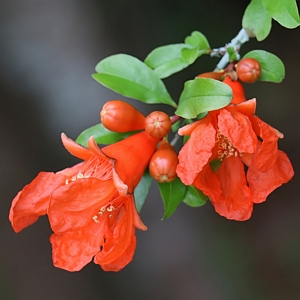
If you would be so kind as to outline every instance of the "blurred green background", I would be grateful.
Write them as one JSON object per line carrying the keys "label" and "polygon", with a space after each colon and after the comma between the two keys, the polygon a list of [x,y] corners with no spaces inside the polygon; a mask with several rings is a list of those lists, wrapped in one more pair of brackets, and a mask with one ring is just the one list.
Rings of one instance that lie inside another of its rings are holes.
{"label": "blurred green background", "polygon": [[[101,86],[91,78],[95,65],[102,59],[112,54],[126,53],[143,60],[152,49],[161,45],[180,42],[194,30],[199,30],[207,37],[211,47],[219,47],[230,41],[240,30],[242,15],[249,1],[220,1],[97,0],[32,0],[18,1],[1,0],[1,58],[0,161],[2,177],[0,184],[1,195],[0,244],[0,298],[12,300],[69,300],[160,299],[249,300],[300,299],[300,180],[299,98],[300,92],[299,69],[300,29],[288,30],[274,22],[270,36],[260,44],[253,39],[242,47],[241,54],[254,49],[263,49],[278,55],[286,65],[286,77],[282,84],[260,83],[245,86],[248,98],[256,97],[258,102],[257,115],[286,135],[278,146],[290,156],[296,173],[294,179],[271,194],[265,203],[255,206],[252,218],[245,222],[230,221],[217,215],[210,203],[195,210],[182,204],[171,218],[162,222],[163,206],[157,187],[153,186],[140,216],[148,227],[148,232],[137,232],[138,242],[134,261],[119,273],[106,273],[97,265],[90,263],[81,272],[71,273],[53,267],[51,259],[50,230],[46,216],[17,235],[8,222],[8,213],[12,199],[23,186],[31,181],[40,170],[57,171],[79,162],[65,151],[60,141],[61,131],[75,139],[82,130],[99,122],[99,112],[104,102],[113,99],[125,99]],[[203,56],[194,65],[164,81],[174,99],[178,99],[184,82],[203,72],[212,71],[219,60]],[[149,105],[129,100],[145,113],[158,109],[173,113],[167,106]]]}

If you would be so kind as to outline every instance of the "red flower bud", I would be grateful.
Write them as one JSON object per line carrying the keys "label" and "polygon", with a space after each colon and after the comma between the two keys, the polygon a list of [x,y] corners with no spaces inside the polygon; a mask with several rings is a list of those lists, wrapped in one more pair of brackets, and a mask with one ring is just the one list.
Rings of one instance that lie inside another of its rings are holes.
{"label": "red flower bud", "polygon": [[166,113],[159,111],[154,111],[147,116],[145,120],[145,131],[151,136],[158,139],[162,138],[168,134],[171,128],[171,122],[170,118]]}
{"label": "red flower bud", "polygon": [[176,177],[176,168],[179,162],[177,154],[174,149],[167,141],[163,141],[157,150],[152,157],[149,166],[151,176],[159,182],[169,182],[173,181]]}
{"label": "red flower bud", "polygon": [[145,116],[139,112],[136,108],[129,104],[120,100],[113,100],[105,103],[100,113],[100,118],[102,123],[104,127],[112,131],[117,132],[127,132],[136,130],[140,130],[144,129],[145,120]]}
{"label": "red flower bud", "polygon": [[233,97],[231,101],[231,103],[236,104],[238,104],[247,100],[245,95],[245,91],[242,85],[239,81],[233,81],[230,76],[226,76],[224,80],[222,81],[231,87],[233,93]]}
{"label": "red flower bud", "polygon": [[239,79],[242,81],[246,83],[253,83],[257,81],[261,74],[261,68],[260,63],[256,60],[252,58],[247,58],[243,59],[239,62],[238,63],[236,67],[236,71]]}

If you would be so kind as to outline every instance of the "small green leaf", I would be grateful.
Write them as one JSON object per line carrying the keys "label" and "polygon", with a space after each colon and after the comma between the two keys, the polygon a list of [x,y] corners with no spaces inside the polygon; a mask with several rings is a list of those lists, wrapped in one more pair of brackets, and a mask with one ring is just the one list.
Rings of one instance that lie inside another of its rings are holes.
{"label": "small green leaf", "polygon": [[98,144],[110,144],[115,143],[127,137],[128,137],[137,132],[137,131],[128,132],[124,133],[119,133],[111,131],[105,128],[102,123],[93,126],[85,130],[77,137],[76,142],[86,147],[87,147],[87,143],[89,138],[93,135],[95,140]]}
{"label": "small green leaf", "polygon": [[137,186],[134,190],[134,196],[136,208],[138,212],[140,212],[148,194],[149,190],[150,187],[152,182],[152,178],[150,174],[148,169],[145,171],[142,178]]}
{"label": "small green leaf", "polygon": [[248,32],[256,37],[258,41],[261,41],[265,39],[269,34],[271,29],[272,23],[272,19],[270,15],[265,8],[262,3],[262,0],[252,0],[246,9],[242,20],[242,27]]}
{"label": "small green leaf", "polygon": [[189,206],[194,207],[199,207],[205,204],[208,199],[209,198],[205,195],[204,195],[202,191],[193,186],[188,186],[186,192],[183,202]]}
{"label": "small green leaf", "polygon": [[187,62],[188,62],[189,65],[193,63],[197,58],[198,52],[198,48],[194,48],[190,49],[188,48],[184,48],[183,50],[182,48],[181,54],[183,59]]}
{"label": "small green leaf", "polygon": [[199,57],[210,50],[210,46],[206,38],[202,33],[198,31],[194,31],[190,36],[186,37],[185,42],[186,46],[185,48],[181,50],[181,54],[184,60],[191,64]]}
{"label": "small green leaf", "polygon": [[99,62],[96,67],[96,72],[98,73],[91,75],[94,79],[106,87],[124,96],[142,101],[146,103],[153,103],[157,104],[162,103],[177,107],[176,103],[173,101],[161,79],[145,64],[136,58],[125,54],[117,54],[106,58]]}
{"label": "small green leaf", "polygon": [[153,50],[146,58],[144,62],[148,66],[157,74],[159,78],[165,78],[175,73],[180,71],[185,68],[189,65],[181,56],[181,50],[187,46],[184,44],[173,44],[159,47]]}
{"label": "small green leaf", "polygon": [[185,193],[186,191],[186,187],[181,181],[179,178],[177,178],[171,182],[163,183],[158,183],[162,199],[163,199],[164,205],[164,214],[163,219],[165,219],[171,216],[175,211],[177,207],[184,198]]}
{"label": "small green leaf", "polygon": [[290,29],[298,27],[300,25],[300,21],[298,9],[297,5],[296,0],[262,0],[262,4],[263,4],[265,8],[274,20],[275,20],[283,26]]}
{"label": "small green leaf", "polygon": [[249,52],[242,58],[253,58],[257,60],[260,64],[262,70],[261,75],[259,78],[260,81],[266,81],[278,83],[282,81],[285,75],[285,68],[283,62],[275,55],[266,51],[262,50],[254,50]]}
{"label": "small green leaf", "polygon": [[229,104],[232,98],[232,90],[228,85],[216,80],[209,78],[196,78],[196,79],[188,81],[184,84],[184,89],[180,97],[179,104],[177,109],[175,113],[180,116],[186,118],[196,118],[198,114],[209,111],[218,109],[224,107]]}
{"label": "small green leaf", "polygon": [[210,46],[206,38],[201,32],[197,31],[193,31],[191,35],[185,38],[185,44],[191,45],[193,47],[198,47],[200,51],[201,50],[209,50],[210,48]]}

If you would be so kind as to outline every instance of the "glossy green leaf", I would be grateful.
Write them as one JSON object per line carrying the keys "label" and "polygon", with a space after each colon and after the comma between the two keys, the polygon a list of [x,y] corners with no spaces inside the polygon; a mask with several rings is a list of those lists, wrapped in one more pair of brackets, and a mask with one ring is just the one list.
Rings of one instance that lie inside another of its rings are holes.
{"label": "glossy green leaf", "polygon": [[194,31],[190,36],[186,37],[185,42],[186,46],[189,46],[181,50],[181,53],[184,60],[191,64],[199,57],[203,54],[208,52],[210,50],[210,46],[206,38],[202,33],[198,31]]}
{"label": "glossy green leaf", "polygon": [[193,47],[197,47],[201,50],[206,50],[210,49],[210,46],[206,38],[201,32],[197,31],[193,31],[191,35],[185,38],[185,44],[191,45]]}
{"label": "glossy green leaf", "polygon": [[184,198],[185,193],[187,187],[183,184],[179,178],[176,178],[174,181],[166,183],[158,183],[160,191],[160,193],[164,203],[164,214],[163,219],[165,219],[171,216],[175,211],[177,207]]}
{"label": "glossy green leaf", "polygon": [[285,75],[285,68],[283,63],[278,57],[273,54],[263,50],[254,50],[249,52],[242,58],[246,58],[248,57],[256,59],[260,63],[262,71],[261,75],[259,78],[260,81],[266,81],[278,83],[282,81]]}
{"label": "glossy green leaf", "polygon": [[265,8],[262,3],[262,0],[252,0],[246,9],[242,20],[242,27],[248,32],[250,36],[255,36],[258,41],[261,41],[265,39],[269,34],[271,29],[272,23],[272,19],[270,15]]}
{"label": "glossy green leaf", "polygon": [[91,75],[94,79],[106,87],[124,96],[142,101],[146,103],[153,103],[157,104],[162,103],[177,107],[176,103],[173,101],[161,79],[144,63],[132,56],[125,54],[117,54],[106,58],[99,62],[96,67],[96,72],[98,73]]}
{"label": "glossy green leaf", "polygon": [[93,126],[85,130],[77,137],[76,142],[86,147],[87,147],[87,143],[89,138],[93,135],[95,140],[98,144],[110,144],[115,143],[137,132],[137,131],[123,133],[119,133],[111,131],[105,128],[102,123]]}
{"label": "glossy green leaf", "polygon": [[275,20],[283,26],[287,28],[295,28],[300,25],[300,22],[299,13],[296,0],[262,0],[262,3],[268,12],[274,20]]}
{"label": "glossy green leaf", "polygon": [[188,81],[184,84],[184,89],[180,97],[179,104],[177,109],[175,113],[180,116],[186,118],[196,118],[198,114],[204,112],[218,109],[224,107],[229,104],[232,98],[232,90],[228,85],[216,80],[209,78],[196,78],[196,79]]}
{"label": "glossy green leaf", "polygon": [[157,74],[159,78],[165,78],[175,73],[180,71],[185,68],[190,64],[184,60],[181,55],[181,50],[187,46],[184,44],[173,44],[159,47],[153,50],[146,58],[144,62],[148,66]]}
{"label": "glossy green leaf", "polygon": [[134,196],[136,208],[138,212],[140,212],[148,194],[149,190],[150,187],[152,182],[152,178],[150,174],[148,168],[144,173],[142,177],[142,178],[137,186],[134,190]]}
{"label": "glossy green leaf", "polygon": [[199,207],[205,204],[208,199],[209,198],[205,195],[204,195],[202,191],[193,186],[188,186],[184,197],[183,202],[189,206],[194,207]]}

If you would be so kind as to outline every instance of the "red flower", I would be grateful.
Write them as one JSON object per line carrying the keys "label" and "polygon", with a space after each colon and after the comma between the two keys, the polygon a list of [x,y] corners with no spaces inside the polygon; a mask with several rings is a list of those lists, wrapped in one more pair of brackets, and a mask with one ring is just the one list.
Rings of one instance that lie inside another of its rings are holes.
{"label": "red flower", "polygon": [[51,227],[54,232],[50,239],[53,252],[53,262],[55,266],[70,271],[78,271],[94,258],[94,262],[98,264],[106,271],[118,271],[127,265],[132,260],[136,245],[135,228],[143,230],[147,229],[140,219],[134,204],[133,191],[140,180],[147,166],[159,140],[151,137],[145,132],[141,132],[115,144],[107,146],[100,150],[92,137],[88,140],[88,148],[84,148],[62,134],[62,141],[67,150],[73,155],[85,161],[56,173],[42,172],[29,184],[20,191],[12,202],[9,218],[15,231],[19,231],[35,222],[40,215],[48,214]]}
{"label": "red flower", "polygon": [[[294,174],[292,166],[286,154],[278,149],[277,144],[278,138],[284,137],[278,131],[255,116],[256,99],[252,99],[241,103],[237,105],[231,104],[224,108],[209,112],[205,118],[179,129],[179,134],[191,136],[179,153],[179,164],[177,168],[177,174],[185,185],[192,184],[201,190],[209,197],[217,212],[228,219],[241,220],[248,220],[251,216],[254,203],[259,203],[265,201],[267,196],[275,189],[292,178]],[[214,173],[210,163],[216,159],[222,162],[218,170]],[[244,164],[249,168],[246,173]]]}

